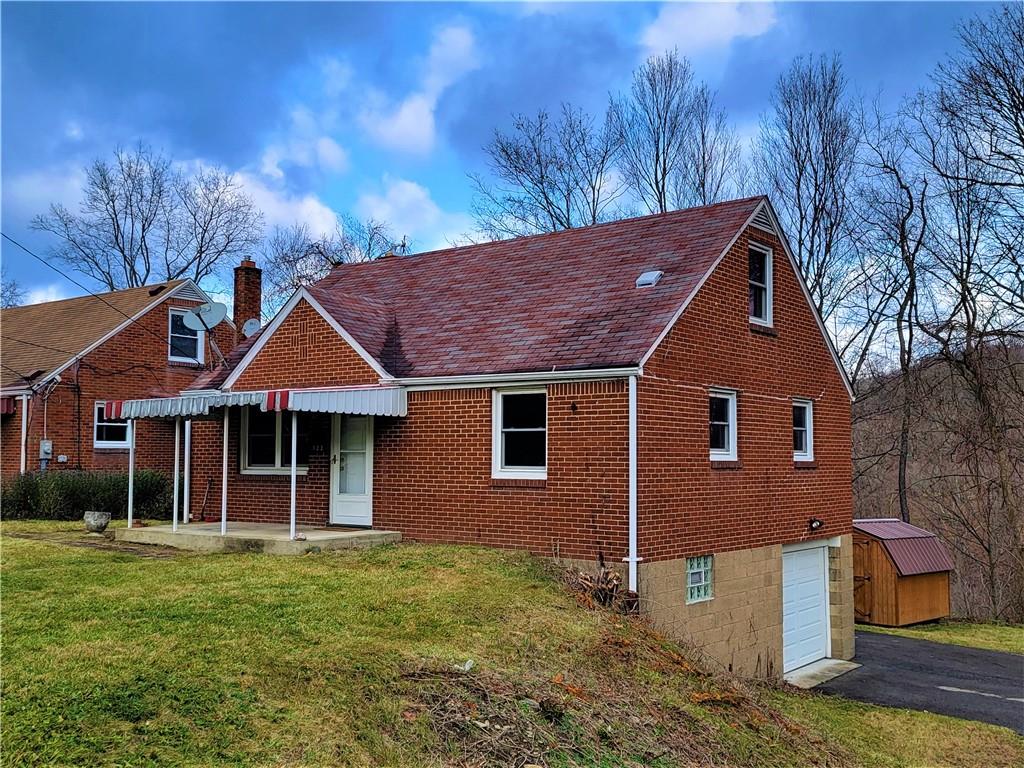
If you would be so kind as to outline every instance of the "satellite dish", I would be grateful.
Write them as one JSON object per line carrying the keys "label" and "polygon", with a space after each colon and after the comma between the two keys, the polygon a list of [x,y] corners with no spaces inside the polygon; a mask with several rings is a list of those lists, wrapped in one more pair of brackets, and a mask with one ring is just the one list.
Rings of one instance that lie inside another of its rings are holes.
{"label": "satellite dish", "polygon": [[249,338],[259,330],[261,326],[260,321],[256,318],[251,318],[243,323],[242,332],[244,338]]}
{"label": "satellite dish", "polygon": [[183,319],[185,326],[196,331],[210,330],[225,319],[227,311],[226,305],[218,302],[210,302],[199,305],[188,312]]}

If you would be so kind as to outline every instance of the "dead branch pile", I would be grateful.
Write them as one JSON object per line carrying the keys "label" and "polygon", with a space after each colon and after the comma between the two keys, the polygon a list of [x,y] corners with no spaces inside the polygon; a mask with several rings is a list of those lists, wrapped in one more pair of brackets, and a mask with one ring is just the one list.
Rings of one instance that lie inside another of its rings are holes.
{"label": "dead branch pile", "polygon": [[596,572],[587,572],[571,566],[565,569],[561,575],[562,580],[568,587],[581,605],[590,609],[600,606],[624,614],[636,613],[638,609],[638,602],[636,594],[624,588],[622,584],[622,577],[620,573],[601,564]]}

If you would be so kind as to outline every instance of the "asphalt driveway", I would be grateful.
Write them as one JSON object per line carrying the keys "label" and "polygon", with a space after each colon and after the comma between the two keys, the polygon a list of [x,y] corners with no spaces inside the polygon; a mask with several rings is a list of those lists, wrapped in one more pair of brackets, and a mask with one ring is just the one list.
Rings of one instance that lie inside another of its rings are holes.
{"label": "asphalt driveway", "polygon": [[816,687],[820,691],[870,703],[932,712],[1009,727],[1024,735],[1024,655],[971,648],[870,632],[856,632],[856,661],[863,666]]}

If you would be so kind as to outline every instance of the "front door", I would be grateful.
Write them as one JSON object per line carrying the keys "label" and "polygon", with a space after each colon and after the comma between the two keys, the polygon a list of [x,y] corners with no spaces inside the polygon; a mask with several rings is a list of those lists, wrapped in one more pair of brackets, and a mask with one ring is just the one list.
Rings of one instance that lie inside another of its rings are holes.
{"label": "front door", "polygon": [[330,519],[331,524],[372,527],[372,471],[373,449],[373,419],[369,416],[335,415],[333,419],[332,432],[331,514]]}

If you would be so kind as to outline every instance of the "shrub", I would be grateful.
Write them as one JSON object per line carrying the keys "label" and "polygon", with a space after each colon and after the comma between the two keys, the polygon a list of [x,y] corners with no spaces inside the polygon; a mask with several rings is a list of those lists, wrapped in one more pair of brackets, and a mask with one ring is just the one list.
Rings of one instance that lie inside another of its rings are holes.
{"label": "shrub", "polygon": [[[25,519],[80,520],[86,510],[109,511],[114,518],[126,518],[128,472],[51,471],[44,473],[29,473],[5,480],[0,495],[0,508],[5,519]],[[169,519],[171,512],[171,477],[153,470],[137,470],[135,474],[134,501],[134,513],[136,517]]]}

